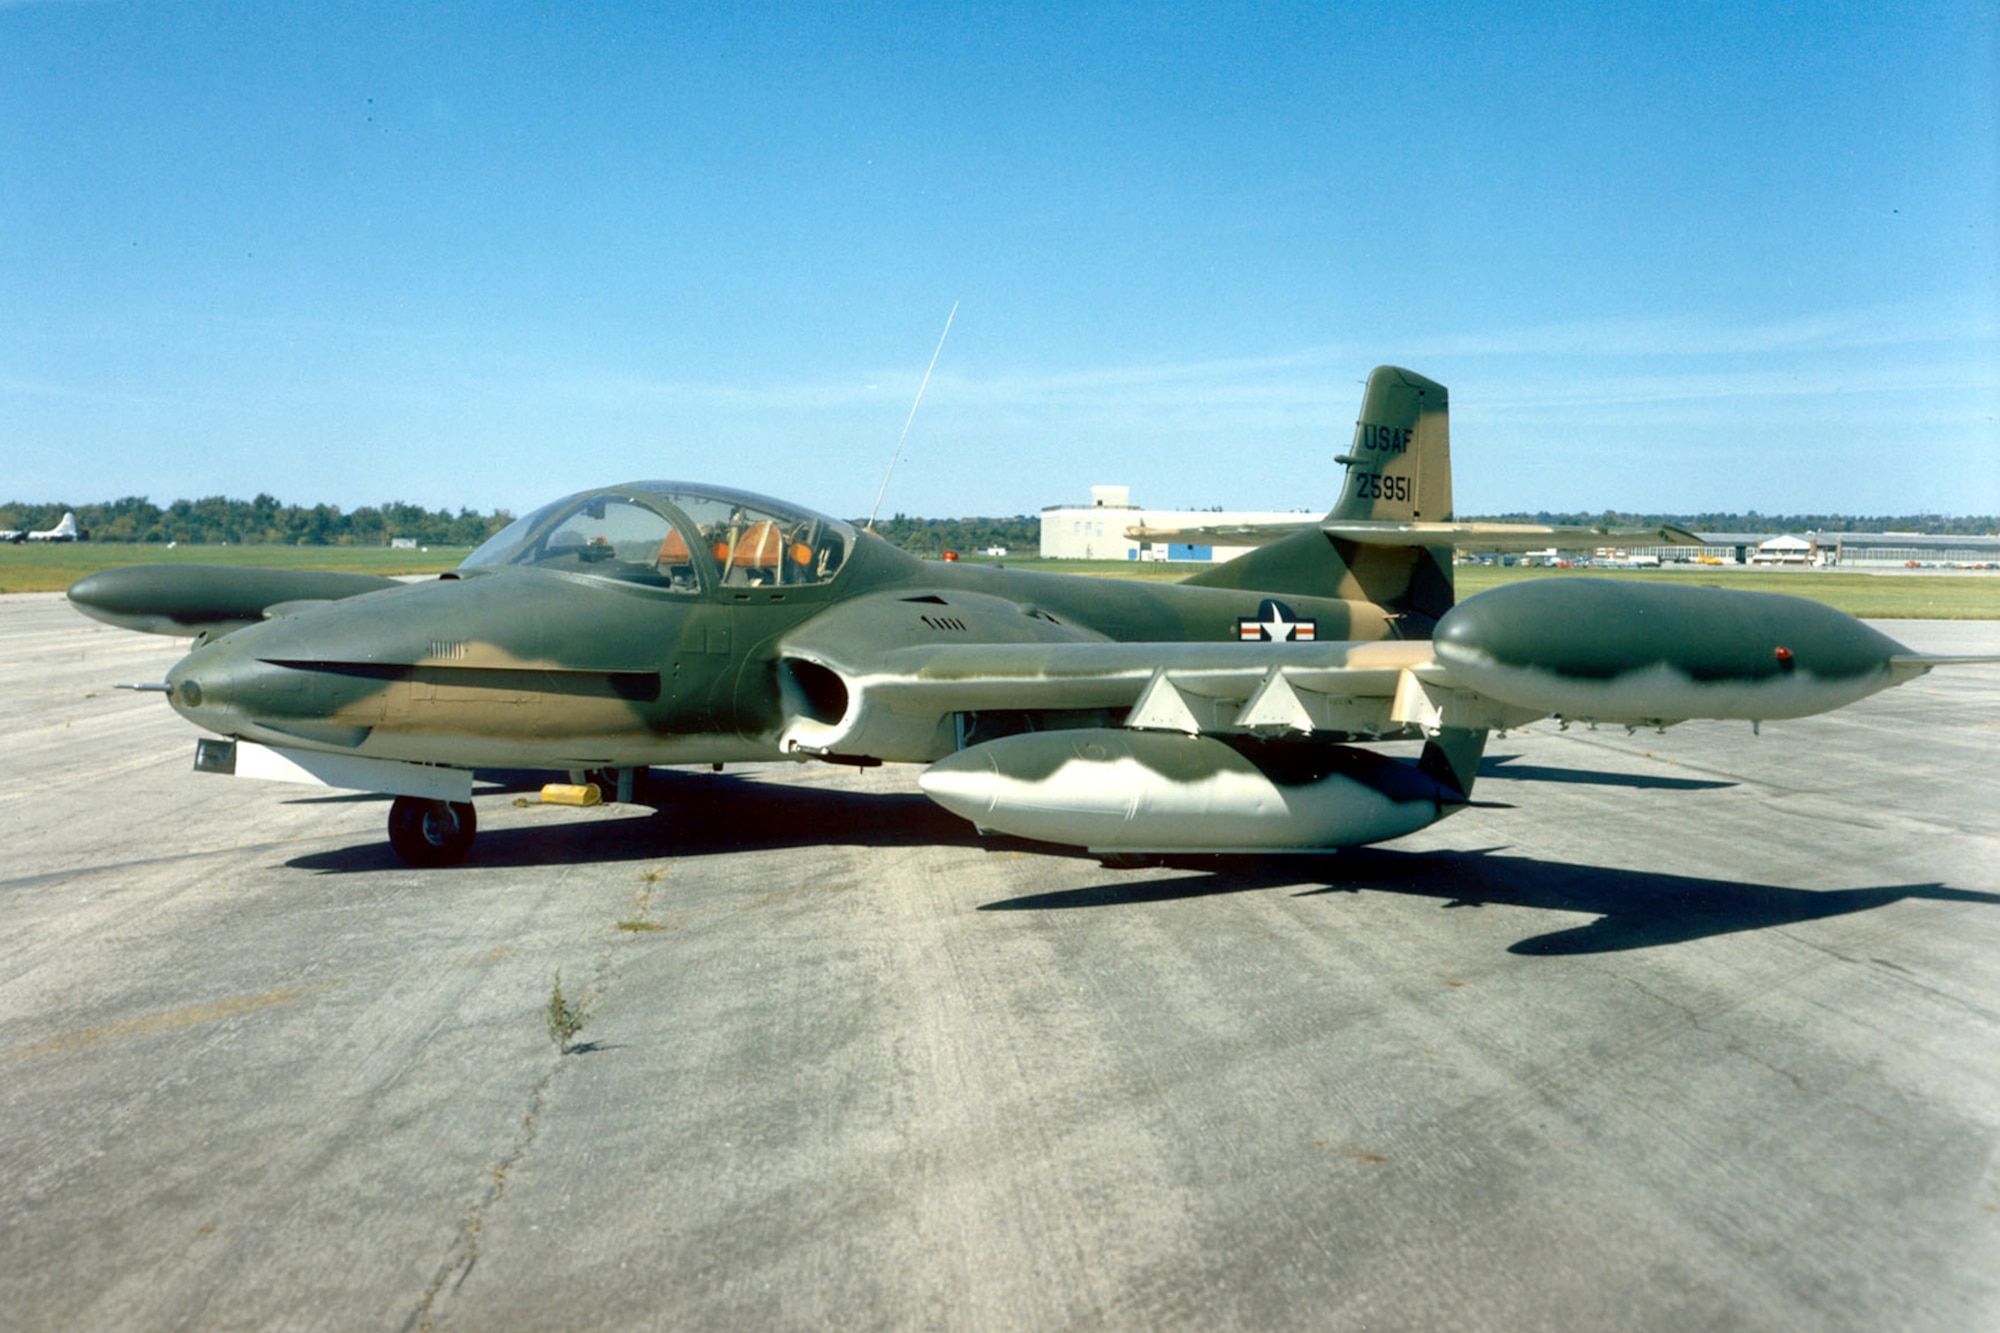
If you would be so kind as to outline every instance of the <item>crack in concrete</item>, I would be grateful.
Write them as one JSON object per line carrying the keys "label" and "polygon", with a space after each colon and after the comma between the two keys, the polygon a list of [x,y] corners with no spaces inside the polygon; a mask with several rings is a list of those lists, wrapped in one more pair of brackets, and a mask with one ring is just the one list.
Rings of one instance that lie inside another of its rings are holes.
{"label": "crack in concrete", "polygon": [[1624,982],[1651,998],[1683,1014],[1692,1030],[1722,1043],[1724,1050],[1788,1081],[1796,1092],[1806,1097],[1816,1097],[1825,1103],[1854,1111],[1881,1126],[1888,1127],[1890,1122],[1879,1113],[1850,1097],[1840,1095],[1809,1083],[1804,1076],[1760,1053],[1743,1034],[1711,1027],[1710,1022],[1730,1014],[1742,1007],[1740,1001],[1723,1005],[1705,1013],[1655,991],[1633,978],[1621,977]]}
{"label": "crack in concrete", "polygon": [[490,1177],[485,1195],[465,1214],[444,1259],[431,1283],[403,1326],[403,1333],[429,1333],[436,1328],[434,1304],[448,1291],[456,1293],[470,1276],[479,1258],[479,1241],[486,1215],[504,1196],[509,1174],[533,1146],[539,1130],[539,1118],[548,1089],[564,1068],[561,1058],[535,1086],[521,1121],[521,1129],[500,1165],[488,1169]]}
{"label": "crack in concrete", "polygon": [[[460,1291],[478,1263],[480,1238],[488,1212],[501,1202],[510,1174],[532,1148],[539,1132],[541,1113],[549,1090],[571,1057],[593,1048],[582,1042],[561,1055],[533,1089],[516,1138],[498,1166],[488,1168],[490,1178],[486,1192],[464,1215],[443,1262],[402,1328],[402,1333],[432,1333],[436,1328],[437,1304],[441,1297]],[[618,952],[615,941],[599,951],[595,960],[598,981],[586,993],[585,1004],[601,997],[616,979]],[[643,888],[635,894],[635,916],[630,920],[651,922],[655,890],[665,875],[665,869],[642,873]]]}

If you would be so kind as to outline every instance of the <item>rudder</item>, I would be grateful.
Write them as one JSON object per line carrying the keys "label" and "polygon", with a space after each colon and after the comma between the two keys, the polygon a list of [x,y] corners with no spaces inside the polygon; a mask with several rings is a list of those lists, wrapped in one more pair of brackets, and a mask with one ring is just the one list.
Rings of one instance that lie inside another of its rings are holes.
{"label": "rudder", "polygon": [[1447,390],[1444,386],[1404,368],[1384,365],[1370,372],[1351,450],[1334,460],[1347,466],[1339,500],[1327,517],[1334,520],[1447,522],[1452,516]]}
{"label": "rudder", "polygon": [[[1380,366],[1369,374],[1351,451],[1335,459],[1346,467],[1340,496],[1326,521],[1355,522],[1443,522],[1452,516],[1447,391],[1443,385],[1401,367]],[[1454,603],[1450,545],[1431,547],[1398,542],[1374,544],[1318,531],[1316,525],[1188,579],[1189,584],[1339,597],[1384,607],[1395,618],[1400,636],[1428,639],[1433,625]]]}

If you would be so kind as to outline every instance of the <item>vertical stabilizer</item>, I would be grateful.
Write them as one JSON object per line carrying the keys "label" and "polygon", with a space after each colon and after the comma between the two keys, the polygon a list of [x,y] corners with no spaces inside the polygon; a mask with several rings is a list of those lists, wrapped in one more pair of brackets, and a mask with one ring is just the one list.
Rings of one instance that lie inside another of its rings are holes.
{"label": "vertical stabilizer", "polygon": [[[1447,391],[1444,386],[1406,369],[1383,365],[1370,373],[1350,452],[1335,459],[1346,467],[1340,498],[1326,518],[1342,522],[1441,522],[1452,517]],[[1189,584],[1330,596],[1373,603],[1393,616],[1402,637],[1429,638],[1432,626],[1454,603],[1451,546],[1412,546],[1401,540],[1378,544],[1315,530],[1291,535],[1186,580]]]}
{"label": "vertical stabilizer", "polygon": [[1449,455],[1448,394],[1444,386],[1408,370],[1383,365],[1370,373],[1351,449],[1334,460],[1347,466],[1340,497],[1329,519],[1444,522],[1453,516]]}

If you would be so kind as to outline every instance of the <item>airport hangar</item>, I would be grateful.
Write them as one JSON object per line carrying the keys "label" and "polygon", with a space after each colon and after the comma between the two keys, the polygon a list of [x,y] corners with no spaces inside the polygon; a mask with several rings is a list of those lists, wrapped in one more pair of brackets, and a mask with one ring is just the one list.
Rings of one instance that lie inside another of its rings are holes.
{"label": "airport hangar", "polygon": [[1702,546],[1634,546],[1627,553],[1632,557],[1656,557],[1664,563],[1693,561],[1747,565],[1783,565],[1857,569],[1907,568],[1916,566],[1967,569],[2000,568],[2000,534],[1941,534],[1811,531],[1796,533],[1697,531]]}

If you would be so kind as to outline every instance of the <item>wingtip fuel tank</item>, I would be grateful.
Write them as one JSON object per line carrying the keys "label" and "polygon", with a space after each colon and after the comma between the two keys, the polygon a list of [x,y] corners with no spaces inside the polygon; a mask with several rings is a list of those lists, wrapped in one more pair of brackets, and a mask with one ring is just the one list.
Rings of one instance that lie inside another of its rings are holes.
{"label": "wingtip fuel tank", "polygon": [[1781,594],[1600,579],[1550,578],[1505,585],[1466,600],[1443,617],[1433,634],[1436,656],[1458,682],[1511,705],[1576,720],[1653,723],[1698,718],[1761,720],[1801,717],[1837,708],[1896,683],[1892,661],[1909,650],[1864,623],[1823,604]]}
{"label": "wingtip fuel tank", "polygon": [[352,573],[190,564],[156,564],[108,568],[87,575],[68,588],[67,599],[76,609],[93,618],[128,630],[180,636],[213,635],[260,622],[272,608],[289,603],[337,600],[398,587],[398,581],[387,577]]}

